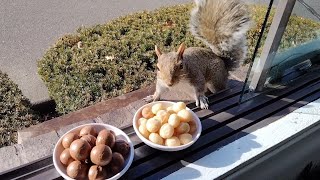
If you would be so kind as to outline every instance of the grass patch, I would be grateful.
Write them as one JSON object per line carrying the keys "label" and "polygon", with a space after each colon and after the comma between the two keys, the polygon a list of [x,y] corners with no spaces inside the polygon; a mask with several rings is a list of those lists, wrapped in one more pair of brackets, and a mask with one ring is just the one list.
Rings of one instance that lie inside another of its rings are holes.
{"label": "grass patch", "polygon": [[[39,73],[49,90],[49,94],[55,101],[57,105],[57,111],[63,114],[85,107],[105,99],[111,98],[149,85],[155,81],[155,70],[156,56],[153,50],[155,44],[165,51],[170,51],[176,49],[181,42],[185,42],[187,46],[204,46],[201,42],[197,40],[190,34],[188,26],[189,22],[189,14],[192,4],[173,6],[174,7],[163,8],[150,12],[141,12],[119,18],[104,24],[86,28],[85,27],[78,29],[76,33],[66,35],[58,40],[45,54],[38,62]],[[292,45],[293,40],[297,43],[313,38],[317,35],[312,31],[320,26],[312,21],[293,16],[289,23],[289,29],[284,36],[284,41],[280,48],[286,48]],[[250,6],[255,24],[248,34],[249,57],[251,57],[265,16],[266,8],[261,6]],[[267,28],[271,25],[270,19]],[[274,12],[270,14],[273,16]]]}
{"label": "grass patch", "polygon": [[8,77],[8,76],[0,71],[0,147],[7,146],[17,143],[17,131],[24,128],[29,126],[34,125],[40,122],[40,116],[30,108],[30,103],[27,98],[24,97],[16,84],[13,83]]}

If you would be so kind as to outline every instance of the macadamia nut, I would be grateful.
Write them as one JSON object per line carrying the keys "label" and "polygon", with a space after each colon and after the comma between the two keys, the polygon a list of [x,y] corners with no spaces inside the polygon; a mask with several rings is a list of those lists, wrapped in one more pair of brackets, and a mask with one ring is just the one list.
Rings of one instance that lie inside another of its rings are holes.
{"label": "macadamia nut", "polygon": [[161,124],[164,124],[168,122],[169,114],[164,110],[159,110],[156,115],[156,118],[157,116],[160,120]]}
{"label": "macadamia nut", "polygon": [[194,121],[193,119],[192,121],[188,122],[188,123],[190,127],[190,129],[188,133],[192,134],[196,132],[197,131],[197,127],[195,122]]}
{"label": "macadamia nut", "polygon": [[190,128],[189,124],[184,122],[181,122],[177,128],[175,129],[178,134],[181,134],[189,132]]}
{"label": "macadamia nut", "polygon": [[143,117],[147,119],[152,118],[155,114],[152,113],[151,108],[152,107],[148,107],[148,106],[144,108],[143,108],[141,113]]}
{"label": "macadamia nut", "polygon": [[178,127],[180,123],[180,118],[176,115],[178,114],[172,114],[169,116],[168,123],[174,127],[175,128],[177,128]]}
{"label": "macadamia nut", "polygon": [[176,112],[176,113],[186,108],[186,104],[183,102],[178,102],[174,104],[172,109],[174,109],[172,110]]}
{"label": "macadamia nut", "polygon": [[186,133],[179,135],[179,137],[180,143],[184,145],[185,144],[187,144],[192,141],[192,135],[188,133]]}
{"label": "macadamia nut", "polygon": [[165,140],[165,145],[168,146],[180,146],[181,145],[180,142],[179,138],[175,136],[172,136],[172,137]]}
{"label": "macadamia nut", "polygon": [[152,133],[158,132],[161,127],[161,122],[158,120],[154,118],[152,118],[148,120],[146,124],[146,127],[149,132],[154,132]]}
{"label": "macadamia nut", "polygon": [[165,123],[167,124],[162,125],[160,129],[159,134],[161,137],[166,139],[167,138],[173,137],[172,136],[174,132],[174,130],[173,126],[169,125],[171,124]]}
{"label": "macadamia nut", "polygon": [[152,113],[154,114],[158,114],[156,113],[160,110],[162,110],[166,109],[164,105],[162,103],[158,103],[152,106]]}
{"label": "macadamia nut", "polygon": [[150,133],[147,129],[145,125],[144,126],[143,124],[139,126],[139,131],[143,137],[144,136],[146,138],[148,138],[150,134]]}
{"label": "macadamia nut", "polygon": [[192,120],[193,118],[192,114],[189,110],[183,109],[184,110],[180,110],[177,114],[180,118],[181,122],[188,122]]}
{"label": "macadamia nut", "polygon": [[149,140],[154,143],[156,144],[163,145],[163,140],[159,134],[155,133],[151,133],[149,136]]}
{"label": "macadamia nut", "polygon": [[143,118],[140,118],[138,121],[138,125],[140,126],[141,125],[146,125],[147,119]]}
{"label": "macadamia nut", "polygon": [[171,107],[170,105],[166,110],[169,115],[176,113],[173,109],[172,105]]}

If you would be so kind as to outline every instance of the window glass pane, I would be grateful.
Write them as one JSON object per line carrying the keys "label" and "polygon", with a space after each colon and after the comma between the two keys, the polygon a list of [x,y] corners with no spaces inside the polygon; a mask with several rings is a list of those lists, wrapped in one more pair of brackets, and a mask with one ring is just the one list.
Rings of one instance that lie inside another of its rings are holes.
{"label": "window glass pane", "polygon": [[[253,94],[247,92],[251,92],[250,85],[252,77],[254,72],[253,70],[257,62],[259,61],[262,49],[268,33],[275,13],[275,6],[277,5],[277,1],[258,1],[254,0],[249,2],[251,7],[251,11],[253,24],[251,29],[248,33],[248,52],[246,61],[245,65],[248,69],[246,78],[244,86],[243,85],[242,95],[240,99],[240,102],[244,101],[251,98]],[[268,15],[268,9],[270,5],[273,6],[270,10]],[[261,36],[261,39],[259,43],[259,36]],[[266,23],[265,25],[264,27],[264,23]]]}
{"label": "window glass pane", "polygon": [[312,66],[319,62],[320,46],[320,22],[316,15],[320,12],[320,8],[317,1],[307,1],[307,3],[303,1],[297,1],[292,12],[290,19],[286,28],[277,52],[275,57],[272,62],[272,65],[269,72],[266,84],[266,86],[273,86],[287,83],[302,75],[307,72]]}
{"label": "window glass pane", "polygon": [[[288,23],[286,27],[277,50],[273,59],[272,60],[271,67],[268,71],[265,87],[274,88],[280,85],[285,85],[290,82],[306,73],[320,61],[320,24],[319,17],[320,7],[317,1],[309,1],[305,2],[301,0],[298,0],[295,4]],[[251,78],[255,72],[260,59],[261,53],[258,53],[254,60],[251,71],[248,74],[248,80],[244,87],[244,90],[252,90],[252,86],[250,89]],[[257,94],[255,93],[243,93],[244,94],[240,101],[242,102]],[[270,24],[268,24],[267,29],[264,33],[265,38],[266,37]],[[259,51],[261,51],[265,41],[262,41]],[[273,18],[273,13],[270,14]],[[277,4],[275,1],[275,8]]]}

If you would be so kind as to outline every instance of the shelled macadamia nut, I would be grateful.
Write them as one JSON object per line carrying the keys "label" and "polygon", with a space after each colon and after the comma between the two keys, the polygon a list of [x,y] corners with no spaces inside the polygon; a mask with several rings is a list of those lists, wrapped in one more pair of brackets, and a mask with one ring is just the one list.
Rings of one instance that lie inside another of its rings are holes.
{"label": "shelled macadamia nut", "polygon": [[173,146],[180,146],[181,145],[180,142],[179,138],[175,136],[173,136],[165,140],[165,145],[168,146],[172,147]]}
{"label": "shelled macadamia nut", "polygon": [[184,134],[179,135],[179,139],[181,144],[187,144],[192,141],[192,135],[188,133],[184,133]]}
{"label": "shelled macadamia nut", "polygon": [[175,128],[177,128],[178,127],[180,123],[180,118],[176,115],[178,114],[172,114],[169,116],[168,123],[174,127]]}
{"label": "shelled macadamia nut", "polygon": [[143,108],[141,113],[144,118],[148,119],[154,117],[155,115],[152,111],[151,107],[147,106],[148,107]]}
{"label": "shelled macadamia nut", "polygon": [[158,103],[154,105],[153,104],[151,111],[152,109],[152,113],[154,114],[158,114],[156,113],[160,110],[165,110],[166,109],[164,105],[162,103]]}
{"label": "shelled macadamia nut", "polygon": [[150,134],[150,133],[147,129],[145,125],[140,125],[139,128],[139,132],[142,133],[140,134],[146,138],[148,138]]}
{"label": "shelled macadamia nut", "polygon": [[155,133],[151,133],[149,136],[149,140],[154,143],[156,144],[163,145],[163,140],[161,136],[159,134]]}
{"label": "shelled macadamia nut", "polygon": [[188,122],[192,120],[193,119],[193,115],[192,114],[189,110],[183,109],[184,110],[180,110],[177,114],[180,118],[181,122]]}
{"label": "shelled macadamia nut", "polygon": [[179,134],[188,133],[190,129],[190,128],[189,124],[185,122],[181,122],[177,128],[175,128],[175,131]]}
{"label": "shelled macadamia nut", "polygon": [[183,102],[179,102],[175,103],[172,107],[174,108],[172,108],[174,112],[175,111],[176,113],[186,108],[186,104]]}
{"label": "shelled macadamia nut", "polygon": [[163,125],[162,125],[159,131],[159,135],[163,138],[165,139],[168,138],[172,137],[173,133],[174,133],[174,129],[173,126],[167,123]]}
{"label": "shelled macadamia nut", "polygon": [[154,133],[158,131],[159,131],[159,130],[161,127],[161,122],[155,118],[152,118],[148,120],[146,124],[146,127],[149,132],[153,132]]}

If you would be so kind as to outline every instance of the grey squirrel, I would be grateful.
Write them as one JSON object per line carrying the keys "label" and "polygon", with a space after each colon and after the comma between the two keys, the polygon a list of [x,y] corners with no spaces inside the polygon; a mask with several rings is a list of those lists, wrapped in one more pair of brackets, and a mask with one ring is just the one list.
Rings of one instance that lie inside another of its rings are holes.
{"label": "grey squirrel", "polygon": [[182,82],[188,88],[184,89],[188,94],[194,98],[197,106],[207,110],[208,106],[208,100],[205,94],[207,88],[213,93],[225,89],[227,83],[228,71],[238,67],[245,57],[247,49],[246,42],[246,33],[250,26],[250,18],[247,6],[240,2],[240,0],[195,0],[196,5],[191,13],[190,25],[192,34],[197,38],[203,41],[211,49],[196,47],[192,47],[186,48],[183,42],[176,52],[162,53],[159,47],[155,46],[155,51],[158,58],[157,67],[157,75],[156,90],[154,94],[145,98],[146,101],[156,101],[160,99],[161,94]]}

